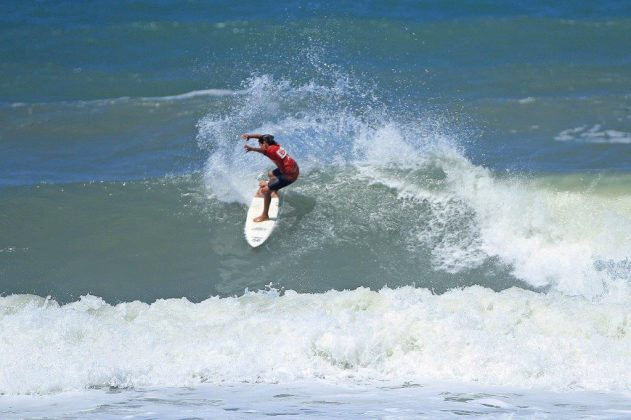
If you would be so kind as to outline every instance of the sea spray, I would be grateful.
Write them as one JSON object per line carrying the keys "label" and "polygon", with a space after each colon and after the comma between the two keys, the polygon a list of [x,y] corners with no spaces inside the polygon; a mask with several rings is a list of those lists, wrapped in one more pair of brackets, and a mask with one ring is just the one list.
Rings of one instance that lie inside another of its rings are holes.
{"label": "sea spray", "polygon": [[[270,165],[258,156],[244,155],[237,137],[239,131],[272,132],[298,160],[303,170],[301,180],[289,189],[311,197],[320,204],[307,218],[319,220],[324,226],[312,225],[307,236],[316,248],[323,249],[347,234],[361,241],[365,223],[371,231],[398,230],[402,243],[394,246],[419,255],[424,265],[430,263],[433,270],[454,274],[476,270],[509,271],[515,285],[520,281],[532,288],[543,291],[550,289],[595,299],[624,292],[629,286],[630,272],[613,275],[599,268],[604,260],[618,264],[631,256],[631,206],[628,196],[608,197],[538,187],[526,176],[499,176],[488,169],[471,163],[463,146],[472,140],[466,128],[448,128],[449,115],[435,112],[420,112],[379,101],[377,91],[355,85],[337,73],[338,78],[321,85],[316,80],[301,85],[267,76],[253,77],[246,82],[241,96],[221,115],[209,114],[199,122],[198,144],[211,153],[205,165],[206,184],[212,196],[222,201],[246,203],[257,175]],[[355,220],[348,220],[349,227],[326,226],[327,222],[318,218],[321,211],[342,212],[347,199],[353,200]],[[367,106],[352,101],[360,92],[373,97]],[[397,200],[393,202],[376,185],[386,186]],[[349,191],[350,185],[363,190],[359,197]],[[385,250],[395,260],[404,254]],[[290,238],[294,250],[301,248],[299,241]],[[424,281],[409,275],[408,284]],[[382,286],[389,281],[385,270]]]}

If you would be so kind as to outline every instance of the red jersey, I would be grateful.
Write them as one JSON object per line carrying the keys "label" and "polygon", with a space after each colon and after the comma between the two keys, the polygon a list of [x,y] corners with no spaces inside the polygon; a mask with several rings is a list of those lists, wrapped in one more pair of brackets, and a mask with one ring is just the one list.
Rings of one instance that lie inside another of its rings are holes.
{"label": "red jersey", "polygon": [[267,157],[271,159],[278,167],[282,174],[290,176],[298,176],[298,167],[294,159],[290,157],[284,149],[279,145],[277,144],[268,146],[264,153]]}

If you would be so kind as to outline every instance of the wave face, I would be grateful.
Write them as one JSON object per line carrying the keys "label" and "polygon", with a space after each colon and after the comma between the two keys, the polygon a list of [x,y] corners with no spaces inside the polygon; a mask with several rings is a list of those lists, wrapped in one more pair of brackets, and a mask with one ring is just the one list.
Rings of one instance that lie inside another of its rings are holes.
{"label": "wave face", "polygon": [[544,389],[622,390],[631,386],[628,359],[631,346],[628,321],[629,303],[600,305],[555,294],[540,294],[514,288],[498,293],[478,286],[437,295],[425,290],[408,287],[375,292],[367,289],[319,294],[264,292],[248,293],[238,298],[212,298],[196,304],[184,299],[161,300],[149,305],[138,301],[111,306],[99,298],[88,296],[68,305],[33,296],[0,297],[2,367],[1,393],[45,393],[89,387],[188,386],[200,383],[267,382],[285,383],[305,379],[323,379],[329,382],[365,382],[395,380],[427,381],[439,379]]}
{"label": "wave face", "polygon": [[[611,191],[610,183],[597,176],[586,188],[570,190],[559,188],[567,176],[531,178],[500,176],[472,163],[460,145],[466,142],[469,132],[452,130],[445,114],[410,114],[406,109],[398,110],[379,101],[372,92],[339,77],[328,85],[298,85],[265,77],[251,78],[248,92],[223,115],[210,115],[200,121],[199,144],[210,152],[203,177],[212,196],[222,202],[248,204],[258,169],[264,171],[269,164],[255,153],[244,155],[238,132],[273,132],[300,163],[304,176],[287,192],[284,232],[297,229],[296,234],[282,233],[274,246],[284,258],[278,263],[289,272],[303,272],[307,255],[320,254],[318,262],[345,269],[349,261],[362,262],[349,268],[357,276],[365,266],[368,278],[373,272],[381,279],[368,283],[372,286],[397,283],[402,279],[429,288],[443,274],[458,277],[457,283],[437,281],[450,287],[483,284],[496,289],[521,284],[534,289],[545,289],[592,298],[627,291],[630,275],[628,259],[631,252],[631,197],[619,189]],[[353,100],[361,96],[371,98],[358,107]]]}
{"label": "wave face", "polygon": [[[98,295],[111,302],[179,297],[200,301],[212,295],[229,296],[269,285],[290,290],[321,293],[331,289],[398,287],[412,285],[442,293],[452,288],[479,285],[498,291],[515,286],[543,292],[552,291],[594,300],[626,296],[631,279],[631,196],[628,191],[629,177],[623,173],[523,175],[494,171],[475,162],[470,144],[477,134],[459,114],[435,106],[424,110],[395,101],[333,65],[324,64],[315,48],[303,58],[321,77],[304,83],[268,75],[252,76],[230,95],[211,97],[218,101],[197,122],[197,157],[203,164],[199,171],[147,180],[86,182],[5,187],[6,200],[0,202],[3,229],[8,239],[0,249],[2,291],[6,293],[30,293],[70,302],[85,294]],[[243,131],[273,132],[301,165],[301,179],[286,190],[280,226],[269,245],[253,255],[241,239],[246,208],[259,176],[272,167],[261,155],[245,154],[238,136]],[[137,153],[162,161],[165,154],[187,155],[169,136],[156,138],[153,146],[121,140],[109,146],[117,164],[138,171]],[[117,113],[151,102],[168,104],[157,108],[157,118],[198,98],[196,94],[187,99],[145,98],[98,103],[91,106]],[[73,164],[84,168],[87,161],[77,160]],[[82,113],[75,103],[69,108]]]}

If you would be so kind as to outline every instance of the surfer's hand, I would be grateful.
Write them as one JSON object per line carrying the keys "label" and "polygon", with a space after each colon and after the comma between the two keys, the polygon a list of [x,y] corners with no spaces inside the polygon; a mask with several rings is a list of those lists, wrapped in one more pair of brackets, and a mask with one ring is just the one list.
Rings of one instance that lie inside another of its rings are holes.
{"label": "surfer's hand", "polygon": [[250,137],[246,134],[241,134],[240,137],[241,139],[248,140],[249,138]]}
{"label": "surfer's hand", "polygon": [[250,146],[246,144],[245,146],[244,144],[244,148],[246,152],[247,153],[251,151],[252,151],[253,148]]}

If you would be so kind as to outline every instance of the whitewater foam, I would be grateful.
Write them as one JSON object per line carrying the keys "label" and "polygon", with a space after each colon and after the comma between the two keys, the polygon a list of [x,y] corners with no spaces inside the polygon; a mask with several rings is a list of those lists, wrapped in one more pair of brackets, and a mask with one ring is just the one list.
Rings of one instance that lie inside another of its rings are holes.
{"label": "whitewater foam", "polygon": [[187,386],[200,383],[249,382],[279,383],[315,379],[339,384],[388,380],[404,381],[451,380],[528,388],[606,390],[627,389],[631,386],[629,316],[629,302],[601,304],[555,294],[540,294],[515,288],[497,293],[479,286],[435,295],[425,289],[406,287],[375,292],[366,289],[318,294],[302,294],[290,291],[282,295],[274,290],[229,298],[211,298],[196,304],[184,299],[159,300],[152,304],[133,302],[111,306],[98,297],[88,296],[66,305],[31,295],[16,295],[0,298],[1,325],[0,334],[0,392],[5,394],[46,393],[94,387]]}
{"label": "whitewater foam", "polygon": [[[518,178],[498,178],[485,168],[475,166],[456,149],[442,142],[437,142],[434,148],[407,152],[401,157],[379,162],[368,159],[371,164],[360,172],[372,182],[381,183],[397,191],[402,206],[409,200],[416,202],[420,209],[424,206],[431,212],[421,220],[415,232],[418,241],[431,250],[434,269],[455,273],[475,268],[494,257],[511,266],[513,275],[536,288],[551,288],[569,295],[581,295],[591,298],[617,295],[620,289],[628,289],[631,271],[625,271],[620,263],[631,257],[631,196],[622,192],[615,195],[602,195],[587,185],[583,191],[569,191]],[[417,171],[392,172],[392,165],[409,166],[406,161],[415,162],[426,174],[437,173],[433,177],[419,176]],[[390,135],[393,141],[382,139],[380,149],[406,150],[398,147],[402,134]],[[604,260],[617,266],[616,275],[610,270],[602,269]],[[382,158],[388,154],[377,152]]]}

